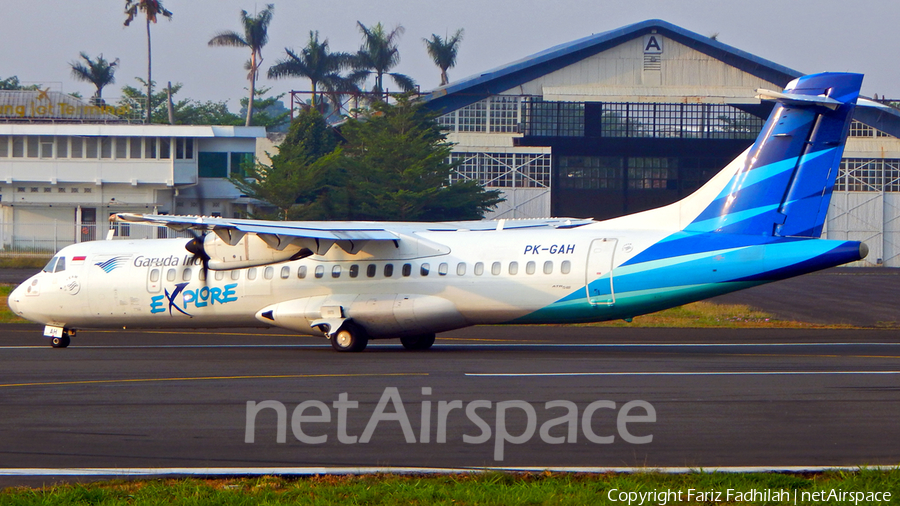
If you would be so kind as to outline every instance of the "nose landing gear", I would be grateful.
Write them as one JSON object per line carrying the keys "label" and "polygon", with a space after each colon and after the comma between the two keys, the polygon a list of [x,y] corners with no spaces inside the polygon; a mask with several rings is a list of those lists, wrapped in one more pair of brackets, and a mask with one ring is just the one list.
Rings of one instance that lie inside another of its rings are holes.
{"label": "nose landing gear", "polygon": [[74,337],[76,332],[74,329],[67,329],[63,328],[60,332],[52,332],[50,338],[51,336],[51,346],[54,348],[64,348],[68,347],[71,342],[71,337]]}

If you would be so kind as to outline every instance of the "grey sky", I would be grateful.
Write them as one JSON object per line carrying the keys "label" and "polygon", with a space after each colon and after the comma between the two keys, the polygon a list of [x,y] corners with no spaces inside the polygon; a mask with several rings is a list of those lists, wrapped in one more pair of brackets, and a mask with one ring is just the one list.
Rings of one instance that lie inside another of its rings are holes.
{"label": "grey sky", "polygon": [[[896,63],[900,39],[897,2],[889,0],[862,0],[853,3],[835,0],[747,0],[743,1],[683,0],[632,0],[625,2],[593,0],[457,0],[453,1],[345,0],[323,1],[274,0],[275,12],[264,54],[264,70],[284,55],[283,47],[302,48],[310,30],[318,30],[334,51],[355,51],[361,42],[356,20],[369,26],[381,21],[390,28],[400,23],[406,30],[400,45],[402,61],[396,70],[411,76],[426,90],[439,84],[439,72],[425,53],[422,39],[436,33],[442,36],[459,28],[466,29],[456,68],[450,71],[451,81],[499,66],[563,42],[655,17],[704,35],[718,33],[720,41],[804,73],[824,71],[852,71],[866,73],[863,94],[900,98],[900,68]],[[93,93],[92,85],[72,80],[68,63],[76,59],[80,51],[122,60],[116,83],[104,91],[104,97],[119,97],[122,84],[136,85],[135,76],[146,76],[146,49],[144,25],[140,22],[124,29],[123,0],[2,0],[3,47],[0,51],[0,78],[16,75],[24,82],[37,82],[67,92]],[[244,49],[206,46],[208,41],[218,30],[239,30],[239,11],[261,9],[270,2],[246,0],[163,0],[163,4],[174,13],[174,19],[152,26],[154,81],[184,83],[180,98],[227,101],[234,112],[247,84],[243,63],[249,55]],[[274,81],[263,78],[261,83],[277,92],[309,89],[308,81],[296,79]]]}

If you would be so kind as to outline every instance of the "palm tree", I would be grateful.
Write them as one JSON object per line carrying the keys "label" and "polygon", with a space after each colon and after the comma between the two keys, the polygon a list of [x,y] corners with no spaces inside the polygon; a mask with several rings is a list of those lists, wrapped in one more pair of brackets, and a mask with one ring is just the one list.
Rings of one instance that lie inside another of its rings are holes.
{"label": "palm tree", "polygon": [[245,64],[245,68],[249,71],[248,78],[250,85],[247,114],[245,125],[250,126],[252,117],[256,83],[260,67],[263,60],[261,51],[268,41],[268,35],[267,31],[273,15],[274,5],[269,3],[264,10],[251,17],[246,10],[241,10],[241,20],[243,27],[243,35],[233,31],[222,31],[209,40],[208,46],[215,46],[245,47],[251,50],[250,60]]}
{"label": "palm tree", "polygon": [[148,62],[147,91],[148,102],[146,112],[146,123],[150,123],[151,119],[152,103],[152,67],[151,46],[150,23],[157,23],[157,16],[162,16],[168,19],[172,19],[173,13],[164,8],[160,0],[126,0],[125,10],[126,18],[124,25],[128,27],[140,11],[144,13],[146,20],[147,46]]}
{"label": "palm tree", "polygon": [[116,68],[119,64],[119,59],[110,62],[103,58],[102,54],[97,57],[96,60],[92,60],[85,52],[81,52],[80,57],[84,60],[84,64],[78,61],[70,63],[73,78],[86,82],[91,82],[97,88],[92,100],[95,104],[102,105],[102,90],[104,86],[115,83],[115,75]]}
{"label": "palm tree", "polygon": [[312,93],[312,107],[317,108],[317,94],[319,85],[330,94],[356,90],[355,85],[348,79],[341,75],[341,71],[348,67],[352,61],[352,55],[343,52],[335,53],[330,52],[328,40],[320,42],[318,36],[318,31],[310,31],[309,39],[306,46],[297,54],[290,49],[285,48],[287,57],[279,61],[268,70],[268,78],[273,79],[288,77],[305,77],[311,81]]}
{"label": "palm tree", "polygon": [[380,22],[370,29],[358,21],[358,26],[363,36],[363,45],[355,56],[353,65],[356,70],[348,77],[354,82],[362,82],[369,76],[375,74],[375,85],[372,92],[380,95],[383,91],[383,78],[385,74],[389,75],[400,88],[405,91],[413,91],[416,85],[413,79],[403,74],[391,72],[389,71],[400,63],[399,51],[397,47],[397,41],[404,31],[403,26],[398,26],[388,33]]}
{"label": "palm tree", "polygon": [[439,35],[433,34],[431,39],[423,39],[429,55],[437,66],[441,69],[441,78],[440,87],[449,83],[447,70],[455,66],[458,52],[458,47],[463,37],[464,30],[460,29],[451,37],[445,36],[444,40]]}

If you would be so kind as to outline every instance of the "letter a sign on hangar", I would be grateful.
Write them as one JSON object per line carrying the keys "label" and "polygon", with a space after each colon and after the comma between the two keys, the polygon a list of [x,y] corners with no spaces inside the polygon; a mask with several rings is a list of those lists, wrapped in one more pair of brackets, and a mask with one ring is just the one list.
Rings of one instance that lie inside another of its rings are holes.
{"label": "letter a sign on hangar", "polygon": [[652,33],[654,34],[648,34],[644,36],[643,50],[644,54],[663,54],[663,41],[662,37],[658,34]]}

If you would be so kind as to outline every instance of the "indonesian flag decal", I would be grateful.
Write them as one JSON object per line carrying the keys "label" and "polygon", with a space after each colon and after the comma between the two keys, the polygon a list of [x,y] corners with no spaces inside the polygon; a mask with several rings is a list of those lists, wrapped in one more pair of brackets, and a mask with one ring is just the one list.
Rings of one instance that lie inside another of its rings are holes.
{"label": "indonesian flag decal", "polygon": [[72,258],[72,262],[75,263],[82,263],[86,260],[86,256],[76,256]]}

